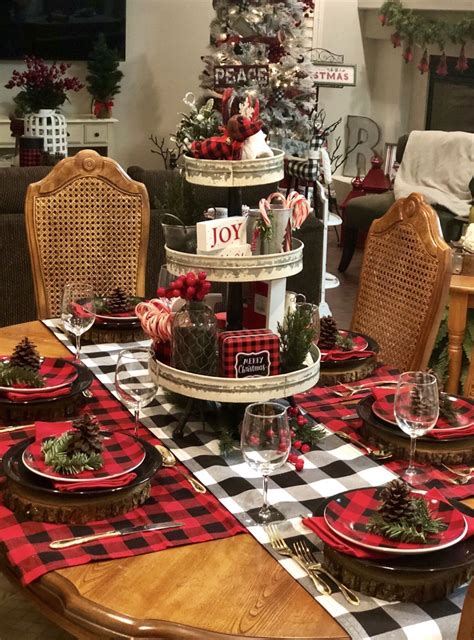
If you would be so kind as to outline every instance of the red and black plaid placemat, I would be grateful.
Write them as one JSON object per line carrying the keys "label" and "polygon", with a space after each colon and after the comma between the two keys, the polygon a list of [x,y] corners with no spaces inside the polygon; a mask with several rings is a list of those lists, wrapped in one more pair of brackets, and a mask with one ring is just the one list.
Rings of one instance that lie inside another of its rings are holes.
{"label": "red and black plaid placemat", "polygon": [[[359,419],[347,421],[342,420],[343,417],[356,413],[355,406],[360,398],[367,397],[367,393],[355,394],[350,398],[342,398],[334,394],[334,390],[342,392],[347,391],[347,388],[341,385],[330,387],[315,387],[307,392],[297,395],[295,399],[300,407],[306,411],[316,420],[321,422],[333,432],[343,431],[358,440],[363,441],[359,432],[363,422]],[[443,468],[426,464],[421,466],[426,473],[417,477],[417,488],[426,490],[434,488],[441,489],[445,497],[460,500],[469,498],[474,496],[474,479],[465,484],[452,484],[456,476]],[[381,366],[375,370],[373,375],[349,386],[365,385],[373,383],[383,384],[388,381],[397,379],[397,371],[385,366]],[[389,460],[383,464],[388,468],[399,475],[407,466],[407,461]]]}
{"label": "red and black plaid placemat", "polygon": [[[183,474],[184,467],[179,463],[173,468],[161,468],[156,474],[152,482],[151,496],[143,506],[119,517],[86,525],[68,525],[33,522],[16,516],[0,503],[0,545],[13,569],[25,586],[49,571],[90,562],[133,556],[191,543],[203,542],[235,535],[247,530],[225,509],[211,493],[195,494]],[[103,426],[111,430],[133,431],[133,420],[129,412],[116,401],[98,380],[94,380],[91,390],[95,396],[85,405],[84,410],[95,414]],[[149,524],[169,520],[184,522],[183,528],[129,535],[122,538],[104,539],[80,546],[59,550],[51,550],[48,545],[53,540],[98,533],[116,528]],[[4,454],[12,444],[33,435],[33,428],[0,434],[0,455]],[[138,435],[153,444],[160,443],[148,430],[142,427]]]}

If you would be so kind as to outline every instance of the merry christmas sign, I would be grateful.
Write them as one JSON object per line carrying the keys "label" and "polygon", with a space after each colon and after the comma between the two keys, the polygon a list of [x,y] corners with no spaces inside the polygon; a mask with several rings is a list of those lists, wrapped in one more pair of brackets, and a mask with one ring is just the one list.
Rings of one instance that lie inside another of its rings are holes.
{"label": "merry christmas sign", "polygon": [[356,82],[356,65],[350,65],[319,63],[314,63],[314,78],[317,85],[324,86],[355,86]]}

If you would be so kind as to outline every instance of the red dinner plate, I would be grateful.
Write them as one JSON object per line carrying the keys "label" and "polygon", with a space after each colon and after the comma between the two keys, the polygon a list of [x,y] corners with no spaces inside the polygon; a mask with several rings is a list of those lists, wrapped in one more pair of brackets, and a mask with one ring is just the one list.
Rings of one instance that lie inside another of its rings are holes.
{"label": "red dinner plate", "polygon": [[26,448],[22,457],[24,465],[32,472],[44,477],[54,480],[60,480],[66,482],[92,482],[102,479],[113,478],[130,472],[141,464],[145,456],[145,451],[140,442],[130,435],[120,432],[114,433],[104,432],[104,450],[102,454],[104,462],[102,468],[94,471],[84,471],[75,475],[67,475],[58,473],[45,464],[43,455],[41,451],[41,442],[35,441]]}
{"label": "red dinner plate", "polygon": [[[433,517],[439,518],[447,524],[447,529],[433,536],[430,543],[425,544],[404,542],[393,540],[367,530],[370,518],[374,515],[382,503],[379,496],[383,486],[358,490],[336,497],[327,504],[324,513],[325,521],[332,531],[344,539],[359,546],[380,552],[396,554],[414,554],[427,553],[440,550],[451,546],[463,539],[467,530],[467,523],[462,514],[449,504],[435,499],[429,499],[429,507]],[[412,497],[423,497],[423,492],[414,492]]]}
{"label": "red dinner plate", "polygon": [[[340,349],[336,348],[329,351],[331,352],[344,353],[348,353],[364,351],[368,348],[368,342],[362,335],[349,332],[345,330],[340,330],[338,334],[342,337],[347,337],[349,334],[354,342],[354,347],[349,351],[344,351]],[[320,350],[322,355],[327,355],[328,351]]]}
{"label": "red dinner plate", "polygon": [[[474,406],[462,397],[449,396],[453,403],[453,408],[456,412],[457,418],[457,424],[452,424],[442,417],[439,418],[434,428],[438,432],[449,430],[450,432],[454,429],[458,429],[461,431],[472,426],[474,422]],[[384,398],[377,398],[372,405],[372,410],[375,415],[386,422],[397,425],[394,413],[394,402],[395,394],[389,390]]]}
{"label": "red dinner plate", "polygon": [[[19,393],[25,394],[32,393],[37,393],[43,391],[51,391],[71,385],[78,376],[78,370],[70,361],[58,358],[43,358],[39,371],[44,379],[44,387],[28,387],[28,388],[0,386],[0,391]],[[5,358],[4,362],[9,359]]]}

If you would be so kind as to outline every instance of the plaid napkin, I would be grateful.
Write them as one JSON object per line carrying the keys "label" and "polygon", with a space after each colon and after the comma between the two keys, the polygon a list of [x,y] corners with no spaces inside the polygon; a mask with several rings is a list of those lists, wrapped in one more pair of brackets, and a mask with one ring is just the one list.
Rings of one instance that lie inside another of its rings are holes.
{"label": "plaid napkin", "polygon": [[54,398],[68,395],[71,391],[71,386],[66,386],[59,389],[51,389],[53,390],[39,388],[38,391],[26,393],[16,392],[3,392],[6,398],[12,401],[18,402],[31,401],[41,399]]}
{"label": "plaid napkin", "polygon": [[[391,554],[378,552],[367,548],[361,547],[338,536],[335,532],[330,529],[325,520],[324,516],[304,518],[303,524],[319,536],[323,542],[332,548],[342,553],[359,558],[374,559],[383,559],[394,556]],[[438,489],[432,489],[425,494],[426,500],[435,499],[443,503],[448,504],[445,500],[443,495]],[[467,523],[466,539],[474,535],[474,517],[462,514]],[[368,537],[376,535],[374,534],[368,534]]]}
{"label": "plaid napkin", "polygon": [[321,362],[337,361],[341,361],[357,359],[365,359],[376,355],[376,353],[372,351],[367,350],[363,351],[342,351],[332,350],[321,356]]}
{"label": "plaid napkin", "polygon": [[[17,389],[25,388],[25,384],[15,384],[11,387],[12,391],[0,391],[4,396],[13,401],[29,401],[39,399],[56,397],[69,394],[72,382],[77,378],[78,372],[75,366],[68,360],[61,358],[56,358],[48,357],[43,359],[40,367],[39,372],[45,379],[45,387],[26,392],[15,391]],[[51,389],[51,387],[60,385],[65,383],[65,386],[55,389]],[[9,359],[9,356],[2,356],[1,360]]]}

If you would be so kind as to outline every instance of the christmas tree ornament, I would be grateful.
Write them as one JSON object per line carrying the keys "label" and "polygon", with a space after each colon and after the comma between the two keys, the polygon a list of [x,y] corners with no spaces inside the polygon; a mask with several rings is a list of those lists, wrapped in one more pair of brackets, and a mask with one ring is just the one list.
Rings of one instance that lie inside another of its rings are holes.
{"label": "christmas tree ornament", "polygon": [[391,43],[392,43],[394,48],[400,47],[401,45],[401,38],[399,33],[397,32],[393,32],[390,37]]}
{"label": "christmas tree ornament", "polygon": [[336,346],[337,339],[339,334],[336,322],[332,316],[325,316],[320,319],[320,335],[318,343],[319,348],[328,351],[332,349]]}
{"label": "christmas tree ornament", "polygon": [[414,504],[410,497],[411,489],[407,483],[400,479],[395,479],[388,484],[382,491],[380,495],[383,502],[382,506],[379,508],[379,512],[386,521],[390,522],[399,521],[402,517],[406,517],[412,515],[414,511]]}
{"label": "christmas tree ornament", "polygon": [[461,49],[459,57],[455,66],[455,69],[460,72],[462,72],[466,71],[469,67],[469,66],[465,53],[465,45],[463,42]]}
{"label": "christmas tree ornament", "polygon": [[414,56],[412,48],[409,44],[405,49],[402,56],[405,61],[405,63],[408,63],[412,61]]}
{"label": "christmas tree ornament", "polygon": [[427,49],[425,48],[421,59],[417,66],[418,69],[422,75],[426,72],[429,71],[429,67],[428,54]]}
{"label": "christmas tree ornament", "polygon": [[10,366],[13,367],[28,368],[35,372],[39,371],[41,363],[40,355],[35,344],[30,341],[28,337],[24,337],[16,346],[10,358]]}
{"label": "christmas tree ornament", "polygon": [[443,77],[447,76],[448,74],[447,61],[445,51],[443,51],[438,65],[435,72],[438,76]]}

